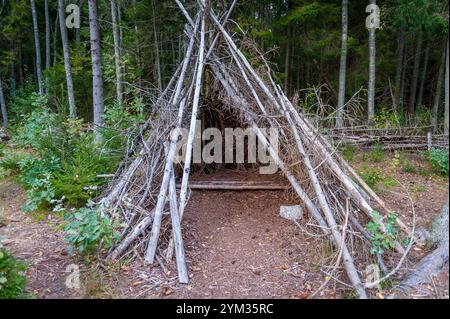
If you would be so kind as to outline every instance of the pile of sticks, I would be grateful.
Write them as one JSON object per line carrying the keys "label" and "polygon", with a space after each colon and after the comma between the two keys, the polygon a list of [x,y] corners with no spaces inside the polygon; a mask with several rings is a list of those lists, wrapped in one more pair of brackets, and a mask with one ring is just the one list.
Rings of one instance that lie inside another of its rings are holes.
{"label": "pile of sticks", "polygon": [[[219,99],[222,105],[238,115],[243,126],[251,127],[289,182],[300,203],[315,221],[315,228],[330,238],[336,250],[334,265],[329,273],[336,273],[345,268],[349,282],[360,298],[368,298],[366,290],[369,285],[361,280],[361,272],[370,261],[369,253],[371,238],[362,225],[374,218],[374,209],[369,202],[369,197],[378,210],[386,215],[389,211],[385,204],[338,154],[332,146],[300,112],[289,100],[273,79],[271,69],[255,46],[252,50],[253,56],[249,60],[225,27],[236,1],[234,1],[228,11],[218,16],[207,0],[198,0],[197,10],[193,19],[179,1],[175,0],[188,21],[185,31],[188,42],[185,49],[185,57],[168,86],[157,102],[155,115],[148,121],[128,152],[125,163],[121,166],[101,203],[104,212],[113,219],[118,218],[123,225],[122,236],[110,252],[109,258],[116,259],[128,254],[143,252],[147,263],[151,264],[156,260],[169,262],[175,252],[180,283],[188,283],[188,277],[181,230],[181,225],[187,200],[194,137],[199,107],[203,94],[210,94],[209,98]],[[183,164],[173,164],[179,137],[178,130],[185,127],[189,130]],[[276,151],[261,128],[278,128],[280,151]],[[406,253],[397,241],[392,256]],[[202,90],[205,74],[211,75],[208,90]],[[398,219],[398,227],[408,234],[410,230]],[[386,232],[386,225],[380,221],[381,231]],[[256,70],[252,65],[256,62],[263,67]],[[181,181],[177,188],[177,179]]]}

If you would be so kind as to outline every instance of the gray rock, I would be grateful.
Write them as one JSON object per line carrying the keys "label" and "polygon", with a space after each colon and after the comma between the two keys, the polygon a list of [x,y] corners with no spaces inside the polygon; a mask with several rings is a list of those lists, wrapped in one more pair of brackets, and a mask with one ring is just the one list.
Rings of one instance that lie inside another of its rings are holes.
{"label": "gray rock", "polygon": [[298,205],[293,205],[295,206],[281,206],[280,209],[280,215],[281,217],[292,221],[296,221],[300,220],[303,216],[303,211],[302,207]]}

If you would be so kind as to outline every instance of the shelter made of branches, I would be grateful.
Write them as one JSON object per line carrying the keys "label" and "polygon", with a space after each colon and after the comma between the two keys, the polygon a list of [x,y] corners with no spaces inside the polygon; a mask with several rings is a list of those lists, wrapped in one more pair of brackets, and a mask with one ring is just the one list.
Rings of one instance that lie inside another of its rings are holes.
{"label": "shelter made of branches", "polygon": [[[145,252],[145,261],[152,264],[159,255],[170,261],[175,251],[180,283],[187,283],[189,278],[184,253],[181,225],[188,196],[194,135],[201,102],[209,96],[219,101],[221,106],[237,115],[243,126],[250,127],[265,147],[289,183],[299,202],[315,222],[315,229],[329,237],[337,251],[334,269],[343,267],[351,284],[360,298],[367,298],[366,289],[372,287],[361,279],[362,270],[370,261],[369,254],[371,238],[362,225],[371,220],[380,224],[381,232],[388,232],[383,220],[376,219],[375,208],[386,216],[390,211],[383,202],[308,120],[296,106],[291,103],[273,78],[270,66],[254,45],[248,46],[243,54],[244,43],[226,29],[226,25],[236,2],[232,3],[227,12],[217,13],[207,0],[198,0],[197,6],[187,11],[179,0],[175,0],[187,21],[185,30],[186,42],[184,58],[167,87],[155,104],[153,113],[134,140],[110,187],[101,202],[104,212],[124,225],[121,238],[110,252],[109,258],[117,259],[127,254],[139,251]],[[182,164],[174,164],[174,157],[179,139],[177,132],[181,127],[189,130],[185,159]],[[276,151],[264,133],[262,127],[276,128],[280,133],[280,150]],[[405,254],[404,248],[396,240],[393,254]],[[398,219],[397,224],[406,234],[411,231]],[[181,181],[180,191],[176,186],[177,179]],[[169,209],[170,215],[164,214]],[[204,89],[206,83],[209,90]]]}

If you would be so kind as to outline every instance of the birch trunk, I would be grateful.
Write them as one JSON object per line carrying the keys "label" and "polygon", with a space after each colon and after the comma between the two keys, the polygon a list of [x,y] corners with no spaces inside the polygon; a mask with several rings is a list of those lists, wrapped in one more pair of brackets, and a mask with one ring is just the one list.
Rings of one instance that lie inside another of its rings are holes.
{"label": "birch trunk", "polygon": [[432,123],[431,124],[433,128],[433,133],[437,132],[438,126],[439,108],[441,101],[442,90],[443,88],[444,74],[446,55],[446,51],[445,42],[442,46],[442,50],[440,63],[439,68],[435,93],[433,105]]}
{"label": "birch trunk", "polygon": [[94,112],[93,112],[95,132],[95,139],[97,143],[100,143],[102,139],[100,130],[104,124],[104,115],[103,84],[101,60],[100,35],[98,21],[97,4],[97,0],[88,0],[89,10],[90,39],[92,64],[93,84],[93,106]]}
{"label": "birch trunk", "polygon": [[290,81],[289,83],[290,71],[290,64],[291,58],[290,60],[291,52],[291,39],[292,27],[293,26],[289,25],[287,30],[286,45],[285,65],[285,74],[284,85],[284,89],[289,96],[289,87]]}
{"label": "birch trunk", "polygon": [[[375,115],[375,91],[376,69],[376,26],[369,28],[369,70],[368,93],[368,119],[369,125],[373,123]],[[371,0],[370,3],[374,5],[376,4],[376,0]]]}
{"label": "birch trunk", "polygon": [[113,29],[114,49],[115,62],[116,80],[116,89],[117,101],[122,105],[123,97],[123,82],[122,75],[121,56],[120,35],[119,26],[118,11],[119,9],[117,5],[116,0],[111,0],[111,5],[112,25]]}
{"label": "birch trunk", "polygon": [[67,92],[69,105],[69,111],[71,119],[76,117],[76,107],[74,93],[71,64],[70,59],[70,51],[68,38],[66,26],[65,22],[64,5],[64,0],[58,0],[58,9],[59,21],[63,50],[65,71],[66,75]]}
{"label": "birch trunk", "polygon": [[2,119],[2,124],[4,128],[8,128],[9,123],[8,122],[8,118],[7,113],[6,104],[4,96],[2,82],[1,77],[0,79],[0,104]]}
{"label": "birch trunk", "polygon": [[42,79],[41,52],[39,34],[39,29],[38,25],[36,7],[35,0],[30,0],[31,10],[32,15],[34,36],[35,50],[35,56],[36,76],[38,84],[38,88],[39,94],[43,95],[44,93],[44,87]]}
{"label": "birch trunk", "polygon": [[423,39],[422,35],[420,35],[417,41],[415,56],[413,70],[410,87],[410,97],[408,107],[408,114],[410,118],[410,119],[414,116],[416,103],[417,87],[418,80],[421,55]]}
{"label": "birch trunk", "polygon": [[338,102],[336,118],[336,127],[340,128],[343,126],[344,106],[345,102],[346,80],[346,71],[347,49],[348,27],[348,0],[342,0],[342,35],[340,67],[339,76],[339,85]]}

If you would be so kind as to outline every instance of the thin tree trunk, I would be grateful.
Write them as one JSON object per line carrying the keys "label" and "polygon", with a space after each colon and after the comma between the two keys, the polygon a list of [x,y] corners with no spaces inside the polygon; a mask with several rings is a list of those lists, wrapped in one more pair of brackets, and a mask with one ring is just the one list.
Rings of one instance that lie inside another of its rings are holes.
{"label": "thin tree trunk", "polygon": [[449,75],[450,77],[449,70],[449,39],[447,36],[446,60],[445,83],[445,103],[444,124],[444,134],[448,135],[449,133]]}
{"label": "thin tree trunk", "polygon": [[438,126],[438,120],[440,101],[442,93],[443,85],[443,81],[446,57],[446,50],[445,43],[442,47],[442,51],[439,69],[438,74],[436,89],[434,98],[433,109],[432,122],[433,132],[434,134],[437,130]]}
{"label": "thin tree trunk", "polygon": [[64,59],[65,71],[66,75],[67,91],[69,105],[70,117],[75,119],[76,115],[76,106],[75,101],[73,84],[72,73],[70,58],[70,50],[69,46],[66,26],[65,22],[64,5],[64,0],[58,0],[59,21],[62,43]]}
{"label": "thin tree trunk", "polygon": [[411,80],[410,89],[410,97],[408,105],[408,114],[411,120],[414,115],[416,102],[417,88],[418,79],[421,56],[422,45],[423,41],[422,35],[419,35],[419,37],[417,41],[416,49],[414,61],[413,72]]}
{"label": "thin tree trunk", "polygon": [[402,109],[403,112],[404,110],[404,99],[406,83],[406,77],[408,69],[407,66],[407,61],[408,51],[406,48],[404,51],[403,62],[403,64],[402,71],[400,89],[399,102],[399,107],[403,108]]}
{"label": "thin tree trunk", "polygon": [[343,126],[344,106],[345,102],[346,80],[346,71],[347,49],[348,27],[348,0],[342,0],[342,35],[340,67],[339,76],[339,83],[338,104],[336,118],[336,127],[340,128]]}
{"label": "thin tree trunk", "polygon": [[[368,93],[368,119],[369,125],[373,123],[375,115],[375,91],[376,69],[376,27],[374,26],[369,29],[369,70]],[[371,0],[370,3],[376,5],[376,0]]]}
{"label": "thin tree trunk", "polygon": [[122,75],[121,56],[120,37],[118,15],[118,9],[119,9],[115,0],[111,0],[111,10],[113,30],[114,48],[115,63],[116,79],[116,87],[117,101],[121,104],[123,100],[123,82]]}
{"label": "thin tree trunk", "polygon": [[50,68],[51,64],[51,57],[50,50],[51,52],[50,41],[51,34],[50,29],[50,17],[49,13],[48,0],[45,0],[44,4],[45,6],[45,25],[46,33],[45,37],[46,41],[45,40],[46,46],[46,69]]}
{"label": "thin tree trunk", "polygon": [[59,18],[59,14],[57,11],[56,16],[56,17],[54,25],[53,44],[53,66],[56,66],[57,60],[57,50],[58,44],[57,46],[58,32]]}
{"label": "thin tree trunk", "polygon": [[419,92],[417,101],[417,105],[418,107],[422,106],[425,83],[426,76],[429,59],[430,43],[428,43],[426,47],[424,55],[423,68],[421,74],[421,79],[419,87]]}
{"label": "thin tree trunk", "polygon": [[97,4],[97,0],[88,0],[89,8],[90,41],[92,64],[93,86],[93,110],[95,137],[97,143],[101,142],[102,138],[100,130],[104,124],[104,104],[103,85],[102,72],[101,59],[100,36],[98,21]]}
{"label": "thin tree trunk", "polygon": [[79,11],[80,17],[80,28],[76,28],[75,31],[75,39],[76,43],[79,43],[81,40],[81,35],[80,31],[81,27],[81,23],[82,9],[84,4],[84,0],[80,0],[79,3],[80,13]]}
{"label": "thin tree trunk", "polygon": [[6,104],[4,96],[2,82],[1,77],[0,79],[0,104],[2,119],[2,124],[4,128],[8,128],[8,118],[7,113]]}
{"label": "thin tree trunk", "polygon": [[162,79],[161,68],[160,59],[159,46],[155,20],[156,19],[155,12],[154,2],[152,2],[153,22],[154,43],[155,49],[155,68],[159,92],[162,92]]}
{"label": "thin tree trunk", "polygon": [[403,70],[404,54],[405,42],[404,35],[402,31],[400,31],[398,37],[397,61],[396,69],[395,82],[395,92],[396,98],[399,103],[401,103],[402,98],[400,96],[401,89],[401,85]]}
{"label": "thin tree trunk", "polygon": [[287,30],[286,43],[285,67],[285,69],[284,90],[289,97],[289,87],[290,81],[289,83],[290,72],[291,52],[291,41],[292,27],[293,26],[289,25]]}
{"label": "thin tree trunk", "polygon": [[35,59],[36,73],[36,77],[38,84],[38,88],[39,94],[43,95],[44,93],[44,87],[42,79],[41,52],[39,34],[39,30],[37,18],[37,14],[35,0],[30,0],[31,9],[33,24],[34,37],[35,47]]}

